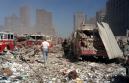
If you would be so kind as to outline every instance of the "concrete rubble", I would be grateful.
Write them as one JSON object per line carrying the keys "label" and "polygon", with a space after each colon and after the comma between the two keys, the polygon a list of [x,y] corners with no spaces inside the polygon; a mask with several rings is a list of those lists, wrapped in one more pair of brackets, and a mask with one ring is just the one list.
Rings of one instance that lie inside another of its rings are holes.
{"label": "concrete rubble", "polygon": [[[9,53],[5,55],[0,55],[0,71],[0,83],[110,83],[111,77],[115,76],[116,75],[121,75],[125,76],[126,74],[126,69],[119,64],[111,63],[107,64],[103,63],[92,62],[88,61],[71,62],[68,60],[62,57],[63,53],[64,52],[60,51],[61,47],[59,46],[57,46],[57,48],[55,46],[53,50],[51,48],[51,53],[50,51],[49,56],[48,63],[45,65],[42,59],[42,53],[38,53],[37,55],[33,56],[31,56],[34,52],[33,48],[23,48],[18,51],[15,59],[14,56],[12,53]],[[25,60],[25,61],[20,59],[19,56],[20,56],[22,55]],[[33,61],[31,61],[31,57],[32,58],[34,57]],[[55,48],[56,48],[56,50],[54,50]]]}

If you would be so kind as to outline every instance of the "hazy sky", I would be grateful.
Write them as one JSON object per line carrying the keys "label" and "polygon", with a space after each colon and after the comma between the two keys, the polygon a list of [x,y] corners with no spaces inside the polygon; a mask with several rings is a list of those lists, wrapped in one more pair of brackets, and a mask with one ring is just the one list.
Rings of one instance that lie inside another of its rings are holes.
{"label": "hazy sky", "polygon": [[55,28],[60,35],[63,36],[67,36],[73,29],[73,14],[78,11],[82,11],[85,12],[88,17],[96,16],[95,15],[97,10],[99,10],[104,7],[105,7],[106,1],[107,0],[0,0],[0,25],[3,25],[4,23],[4,18],[5,16],[9,16],[13,14],[13,13],[17,15],[18,17],[19,15],[19,9],[20,7],[25,5],[29,6],[29,7],[31,11],[31,16],[32,20],[31,18],[32,23],[34,23],[35,15],[35,9],[37,8],[42,9],[46,9],[48,11],[52,12],[53,16],[53,23],[55,27]]}

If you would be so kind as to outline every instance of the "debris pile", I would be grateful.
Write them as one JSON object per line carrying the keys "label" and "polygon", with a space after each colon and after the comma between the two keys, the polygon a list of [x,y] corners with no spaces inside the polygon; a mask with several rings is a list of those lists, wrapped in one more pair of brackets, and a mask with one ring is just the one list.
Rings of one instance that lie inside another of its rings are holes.
{"label": "debris pile", "polygon": [[[73,63],[66,59],[60,56],[62,56],[63,55],[58,46],[57,45],[58,52],[50,53],[49,54],[48,63],[46,64],[44,64],[42,57],[42,53],[39,53],[33,57],[35,58],[33,62],[33,63],[28,60],[32,57],[34,56],[29,56],[34,53],[33,51],[35,50],[31,49],[32,48],[24,48],[21,52],[20,50],[16,58],[13,57],[9,59],[5,56],[14,56],[11,54],[2,56],[5,58],[0,58],[1,63],[0,68],[0,83],[31,83],[29,82],[38,83],[75,83],[73,82],[80,83],[106,83],[110,82],[111,78],[112,77],[116,75],[121,75],[125,76],[126,74],[126,69],[119,64],[112,63],[108,64],[103,63],[89,62],[88,61],[82,62],[83,61]],[[25,62],[23,59],[23,61],[19,59],[19,56],[23,56],[25,60]],[[32,50],[30,51],[29,51],[30,49]]]}

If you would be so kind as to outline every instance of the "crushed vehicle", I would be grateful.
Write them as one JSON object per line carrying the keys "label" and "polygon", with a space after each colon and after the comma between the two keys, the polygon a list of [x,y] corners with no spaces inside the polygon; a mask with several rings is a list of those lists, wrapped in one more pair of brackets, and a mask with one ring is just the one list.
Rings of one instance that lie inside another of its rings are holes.
{"label": "crushed vehicle", "polygon": [[107,54],[101,39],[99,35],[98,30],[93,27],[86,28],[85,29],[86,25],[83,25],[81,29],[79,29],[74,32],[73,43],[73,50],[74,54],[76,57],[83,56],[103,56],[107,57]]}
{"label": "crushed vehicle", "polygon": [[34,35],[28,35],[26,36],[27,38],[26,44],[29,46],[31,46],[35,44],[36,44],[40,45],[42,41],[42,39],[46,36],[41,35],[37,35],[33,34]]}
{"label": "crushed vehicle", "polygon": [[41,45],[43,39],[46,39],[50,44],[51,46],[52,44],[52,37],[44,35],[32,34],[34,35],[31,35],[27,36],[28,40],[27,38],[26,44],[29,46],[31,46],[35,44]]}
{"label": "crushed vehicle", "polygon": [[[38,34],[25,34],[21,36],[17,36],[16,38],[16,42],[26,46],[32,46],[36,44],[37,45],[41,45],[43,39],[46,39],[50,44],[52,47],[52,37],[44,35]],[[16,45],[19,47],[20,47],[20,45]]]}
{"label": "crushed vehicle", "polygon": [[78,58],[81,56],[93,56],[102,57],[106,57],[110,59],[115,59],[113,58],[121,57],[123,56],[123,52],[120,49],[115,38],[115,37],[112,32],[108,24],[103,22],[101,23],[97,23],[98,27],[88,26],[90,25],[84,24],[80,27],[80,28],[75,31],[72,38],[74,39],[72,39],[73,47],[73,52],[75,57]]}

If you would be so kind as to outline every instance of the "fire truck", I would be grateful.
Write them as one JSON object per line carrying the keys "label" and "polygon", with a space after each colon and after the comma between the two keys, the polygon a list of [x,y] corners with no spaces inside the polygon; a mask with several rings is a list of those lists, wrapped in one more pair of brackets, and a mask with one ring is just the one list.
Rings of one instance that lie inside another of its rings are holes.
{"label": "fire truck", "polygon": [[27,36],[26,44],[29,46],[31,46],[35,44],[41,45],[42,40],[45,38],[50,44],[51,46],[52,44],[52,37],[44,35],[32,34],[34,35],[27,35],[26,38]]}
{"label": "fire truck", "polygon": [[33,35],[29,35],[25,36],[27,37],[26,43],[28,46],[32,46],[32,45],[36,44],[40,45],[42,40],[44,37],[44,35],[40,35],[34,34]]}
{"label": "fire truck", "polygon": [[102,56],[107,57],[107,54],[105,48],[99,35],[98,30],[93,27],[87,27],[87,25],[83,25],[81,28],[81,29],[76,30],[73,35],[73,52],[77,59],[78,58],[81,56],[99,56],[97,57]]}
{"label": "fire truck", "polygon": [[14,49],[14,34],[9,32],[0,32],[0,53],[4,53],[3,52],[5,49],[12,50]]}
{"label": "fire truck", "polygon": [[123,52],[120,49],[113,33],[111,30],[111,29],[107,23],[101,22],[102,23],[97,23],[97,27],[95,26],[84,24],[75,31],[72,38],[73,44],[73,52],[75,56],[75,57],[79,58],[77,57],[84,56],[95,56],[103,58],[101,57],[107,57],[108,59],[112,59],[116,58],[121,57],[123,56]]}
{"label": "fire truck", "polygon": [[[24,35],[16,36],[17,46],[17,47],[21,48],[20,47],[25,46],[30,47],[34,45],[41,45],[43,39],[46,39],[50,44],[52,47],[52,37],[50,36],[48,36],[40,34],[22,34]],[[22,45],[23,46],[21,46],[21,45]]]}

